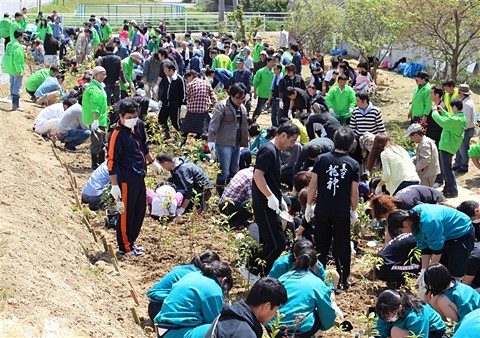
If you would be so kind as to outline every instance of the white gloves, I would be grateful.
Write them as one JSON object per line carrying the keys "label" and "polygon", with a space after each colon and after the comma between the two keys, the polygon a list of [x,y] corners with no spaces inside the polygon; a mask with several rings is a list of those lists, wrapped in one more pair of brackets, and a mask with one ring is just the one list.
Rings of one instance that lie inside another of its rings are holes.
{"label": "white gloves", "polygon": [[160,173],[164,172],[164,169],[163,168],[158,162],[154,161],[151,165],[153,169],[157,174],[162,174]]}
{"label": "white gloves", "polygon": [[437,105],[433,104],[432,107],[432,111],[438,111]]}
{"label": "white gloves", "polygon": [[144,89],[147,93],[148,92],[150,91],[150,87],[146,82],[144,85]]}
{"label": "white gloves", "polygon": [[342,321],[344,320],[344,316],[343,312],[338,306],[336,303],[337,302],[332,302],[332,307],[334,310],[339,319]]}
{"label": "white gloves", "polygon": [[293,110],[288,110],[288,118],[291,119],[293,118],[292,111]]}
{"label": "white gloves", "polygon": [[158,102],[158,107],[161,111],[163,104],[163,103],[160,99]]}
{"label": "white gloves", "polygon": [[349,113],[352,114],[353,112],[353,108],[349,108]]}
{"label": "white gloves", "polygon": [[177,209],[177,215],[180,216],[184,214],[185,210],[185,209],[180,207],[180,208]]}
{"label": "white gloves", "polygon": [[305,219],[309,224],[314,216],[314,210],[313,205],[308,204],[306,206],[305,215]]}
{"label": "white gloves", "polygon": [[350,224],[353,226],[357,223],[358,219],[358,215],[357,211],[350,211]]}
{"label": "white gloves", "polygon": [[334,115],[334,111],[332,107],[331,109],[330,107],[329,112],[331,115]]}
{"label": "white gloves", "polygon": [[244,100],[245,103],[249,101],[250,99],[250,94],[246,94],[245,97],[245,102]]}
{"label": "white gloves", "polygon": [[405,109],[409,110],[410,108],[410,103],[406,103],[404,106]]}
{"label": "white gloves", "polygon": [[425,274],[426,269],[421,269],[421,272],[419,277],[417,278],[416,283],[418,285],[423,288],[425,288],[424,274]]}
{"label": "white gloves", "polygon": [[284,102],[283,101],[279,101],[279,108],[283,110],[284,108]]}
{"label": "white gloves", "polygon": [[208,148],[209,148],[211,152],[213,152],[215,148],[215,143],[213,142],[208,142]]}
{"label": "white gloves", "polygon": [[111,190],[110,192],[115,201],[121,200],[121,191],[118,185],[112,185]]}
{"label": "white gloves", "polygon": [[269,208],[275,211],[276,212],[278,211],[280,207],[279,202],[275,195],[272,194],[267,198],[268,202],[267,204]]}
{"label": "white gloves", "polygon": [[284,211],[288,211],[288,206],[284,199],[282,197],[281,204],[281,209]]}
{"label": "white gloves", "polygon": [[153,89],[154,94],[155,93],[158,93],[159,86],[157,85],[155,85]]}
{"label": "white gloves", "polygon": [[180,109],[182,113],[185,112],[186,114],[187,110],[187,106],[185,105],[181,105]]}
{"label": "white gloves", "polygon": [[375,189],[375,195],[380,195],[382,192],[382,186],[377,185],[377,187]]}
{"label": "white gloves", "polygon": [[91,129],[92,131],[96,131],[99,127],[99,123],[98,119],[96,120],[94,120],[91,125]]}
{"label": "white gloves", "polygon": [[125,209],[123,201],[120,200],[116,202],[116,208],[119,213],[122,214],[124,213]]}

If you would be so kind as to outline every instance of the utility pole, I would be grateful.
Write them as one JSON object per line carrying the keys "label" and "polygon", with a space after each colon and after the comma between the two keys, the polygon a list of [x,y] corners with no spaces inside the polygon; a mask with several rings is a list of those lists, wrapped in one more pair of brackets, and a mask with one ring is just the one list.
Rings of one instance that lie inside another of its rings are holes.
{"label": "utility pole", "polygon": [[220,30],[222,29],[225,24],[225,0],[219,0],[218,11],[219,29]]}

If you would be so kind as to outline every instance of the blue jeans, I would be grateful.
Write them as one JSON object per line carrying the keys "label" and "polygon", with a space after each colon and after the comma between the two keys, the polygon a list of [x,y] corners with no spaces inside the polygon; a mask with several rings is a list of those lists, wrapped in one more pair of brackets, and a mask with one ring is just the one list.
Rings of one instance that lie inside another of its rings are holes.
{"label": "blue jeans", "polygon": [[461,169],[467,171],[468,171],[468,161],[469,163],[468,151],[470,147],[470,141],[472,137],[474,134],[474,128],[469,128],[464,131],[464,137],[460,147],[456,155],[454,166],[454,169]]}
{"label": "blue jeans", "polygon": [[20,76],[16,75],[10,75],[12,74],[9,75],[10,79],[10,94],[13,95],[20,95],[20,89],[22,85],[23,76],[21,74]]}
{"label": "blue jeans", "polygon": [[272,126],[278,127],[278,121],[280,117],[279,101],[277,99],[273,98],[271,102],[271,120]]}
{"label": "blue jeans", "polygon": [[452,169],[452,159],[453,155],[440,149],[440,161],[441,171],[443,175],[444,179],[444,185],[443,194],[458,194],[458,192],[455,175]]}
{"label": "blue jeans", "polygon": [[237,173],[239,169],[240,151],[240,146],[228,146],[218,145],[216,148],[217,155],[217,159],[220,165],[221,174],[220,172],[217,176],[217,179],[220,180],[226,181],[231,178]]}
{"label": "blue jeans", "polygon": [[86,141],[90,136],[91,135],[91,131],[89,130],[85,130],[81,128],[77,128],[67,131],[68,132],[62,134],[60,141],[66,144],[69,144],[74,147],[79,145]]}

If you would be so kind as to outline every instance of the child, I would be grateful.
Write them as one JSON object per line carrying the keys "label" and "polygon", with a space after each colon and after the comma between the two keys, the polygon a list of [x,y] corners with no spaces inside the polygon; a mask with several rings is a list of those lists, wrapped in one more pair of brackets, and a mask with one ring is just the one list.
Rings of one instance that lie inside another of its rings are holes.
{"label": "child", "polygon": [[207,134],[203,134],[202,137],[202,143],[198,148],[200,155],[200,159],[203,161],[207,161],[211,163],[215,162],[214,161],[212,157],[211,151],[208,145],[208,136]]}
{"label": "child", "polygon": [[268,129],[264,129],[259,133],[251,144],[250,147],[250,151],[253,156],[256,156],[260,148],[266,143],[275,137],[276,129],[276,127],[269,127]]}
{"label": "child", "polygon": [[162,216],[166,216],[171,217],[177,215],[177,207],[181,206],[183,202],[183,195],[179,192],[175,192],[175,185],[169,182],[161,182],[157,187],[154,192],[151,188],[147,190],[147,203],[151,209],[151,214],[152,218],[157,219]]}
{"label": "child", "polygon": [[60,61],[62,61],[64,60],[67,53],[69,41],[69,38],[61,38],[60,43],[61,41],[59,57]]}
{"label": "child", "polygon": [[142,81],[138,81],[137,84],[137,88],[135,94],[135,96],[145,97],[146,96],[146,92],[144,88],[144,82]]}
{"label": "child", "polygon": [[361,92],[365,90],[368,84],[372,83],[371,82],[370,77],[369,79],[367,70],[361,70],[359,75],[356,78],[356,84],[354,87],[354,88],[357,92]]}

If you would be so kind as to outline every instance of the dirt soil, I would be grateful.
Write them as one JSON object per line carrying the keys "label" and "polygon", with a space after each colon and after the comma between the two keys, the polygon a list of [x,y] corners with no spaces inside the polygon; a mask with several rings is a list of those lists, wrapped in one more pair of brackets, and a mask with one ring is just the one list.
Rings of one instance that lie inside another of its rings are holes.
{"label": "dirt soil", "polygon": [[[0,103],[2,122],[0,129],[0,157],[2,161],[0,173],[0,331],[4,337],[138,337],[153,336],[147,314],[148,300],[144,293],[174,266],[187,263],[194,256],[207,249],[216,250],[224,260],[234,264],[237,257],[235,250],[236,232],[225,233],[218,224],[221,219],[214,205],[215,196],[206,214],[180,217],[171,222],[158,222],[146,216],[138,242],[146,251],[146,257],[119,260],[120,274],[114,270],[110,256],[105,252],[101,243],[96,242],[82,222],[83,211],[75,206],[74,194],[79,195],[91,172],[87,145],[80,147],[83,153],[73,154],[57,149],[61,162],[67,163],[78,184],[78,188],[71,189],[69,176],[54,155],[51,144],[32,133],[33,120],[41,109],[23,100],[24,112],[9,112],[6,104]],[[376,237],[372,234],[359,239],[359,249],[352,262],[352,286],[349,291],[338,296],[338,302],[346,317],[354,326],[351,336],[366,326],[358,319],[375,303],[376,295],[384,284],[374,279],[371,272],[373,264],[370,253],[379,247],[372,249],[365,244]],[[375,102],[382,108],[386,122],[397,121],[404,127],[407,113],[403,106],[413,94],[414,81],[388,72],[385,77],[391,85]],[[459,200],[473,197],[480,201],[480,172],[472,166],[469,173],[459,178],[459,185],[474,190],[468,195],[462,195]],[[116,249],[115,232],[105,228],[103,215],[90,213],[89,219],[98,237],[102,236]],[[234,300],[243,296],[248,285],[236,272],[235,285],[229,299]],[[140,305],[136,306],[130,295],[129,280],[138,294]],[[141,326],[135,324],[130,308],[135,308],[141,320]],[[162,177],[149,175],[148,185],[161,182]],[[323,337],[344,336],[332,328]],[[269,116],[262,115],[259,123],[268,124]],[[480,96],[474,95],[478,107]],[[162,143],[159,148],[172,147]],[[2,98],[7,95],[3,86]],[[207,170],[213,176],[213,168]]]}

